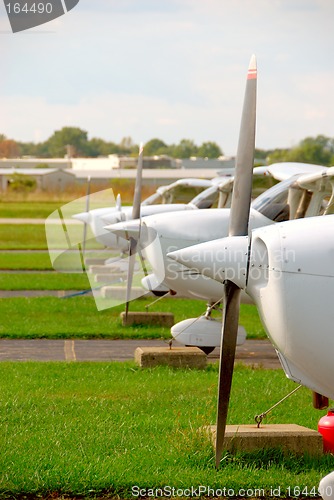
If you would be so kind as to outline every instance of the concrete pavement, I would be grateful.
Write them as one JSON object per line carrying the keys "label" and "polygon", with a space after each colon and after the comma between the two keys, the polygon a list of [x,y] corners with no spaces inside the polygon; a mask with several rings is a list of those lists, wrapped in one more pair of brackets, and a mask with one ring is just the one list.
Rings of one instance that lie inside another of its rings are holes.
{"label": "concrete pavement", "polygon": [[[136,339],[124,340],[61,340],[39,339],[26,340],[24,339],[0,339],[0,361],[103,361],[125,361],[134,359],[134,352],[137,347],[155,347],[168,346],[168,342],[159,339],[145,340]],[[237,347],[236,360],[252,366],[263,366],[264,368],[277,369],[281,368],[277,355],[269,340],[255,340],[249,339],[242,345]],[[208,361],[213,362],[217,362],[219,358],[219,350],[217,347],[208,357]]]}

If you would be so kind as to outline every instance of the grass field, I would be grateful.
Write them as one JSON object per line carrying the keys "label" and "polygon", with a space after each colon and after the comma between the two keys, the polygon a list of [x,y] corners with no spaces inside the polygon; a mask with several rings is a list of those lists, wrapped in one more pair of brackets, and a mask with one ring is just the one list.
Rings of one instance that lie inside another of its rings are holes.
{"label": "grass field", "polygon": [[[48,250],[48,248],[44,224],[0,224],[0,250]],[[75,242],[82,241],[83,231],[83,224],[80,223],[70,226],[70,240]],[[89,237],[87,240],[87,248],[100,249],[102,248],[94,239]],[[52,241],[53,248],[63,248],[65,243],[61,241],[57,241],[57,245]]]}
{"label": "grass field", "polygon": [[0,224],[0,249],[10,249],[14,250],[23,249],[47,249],[44,224],[33,225],[29,224],[20,224],[16,225]]}
{"label": "grass field", "polygon": [[0,218],[40,218],[44,219],[48,217],[52,212],[56,210],[64,204],[60,201],[53,201],[49,202],[45,201],[34,202],[30,201],[25,202],[21,201],[9,201],[5,202],[0,202]]}
{"label": "grass field", "polygon": [[[0,299],[0,308],[2,312],[2,317],[0,325],[0,337],[5,338],[78,338],[84,339],[95,338],[170,338],[170,328],[142,325],[123,327],[119,315],[124,309],[124,305],[98,312],[93,297],[79,296],[69,298],[42,297],[36,298],[22,298]],[[151,308],[152,311],[170,312],[174,314],[175,322],[191,317],[197,317],[204,312],[205,304],[199,301],[176,299],[163,299]],[[241,305],[241,317],[240,322],[246,329],[248,338],[267,338],[255,307],[251,305]],[[144,311],[146,305],[151,303],[154,299],[142,299],[131,302],[130,310]]]}
{"label": "grass field", "polygon": [[[240,489],[261,489],[269,497],[273,488],[280,488],[282,497],[294,489],[316,491],[320,478],[334,468],[334,456],[324,456],[319,458],[284,456],[278,451],[268,450],[246,455],[224,453],[221,468],[215,471],[212,446],[206,434],[198,430],[215,421],[217,367],[211,366],[204,371],[174,370],[162,367],[149,370],[141,370],[132,363],[1,363],[0,368],[0,400],[1,414],[0,495],[17,498],[18,494],[44,495],[53,498],[58,494],[93,496],[103,494],[119,498],[131,498],[136,486],[143,488],[187,488],[209,485],[212,489],[229,488],[237,497]],[[255,414],[262,412],[292,389],[295,384],[287,380],[281,371],[256,370],[238,366],[235,372],[228,423],[252,423]],[[303,388],[267,417],[270,423],[296,423],[315,429],[321,412],[312,409],[310,392]]]}
{"label": "grass field", "polygon": [[[314,496],[320,479],[334,468],[334,456],[325,456],[318,458],[286,456],[279,451],[265,450],[250,454],[223,454],[222,469],[215,471],[212,446],[207,436],[198,429],[215,422],[217,366],[210,366],[204,371],[174,370],[163,367],[143,371],[132,363],[15,363],[1,362],[0,370],[0,498],[55,498],[59,495],[83,498],[100,496],[121,499],[136,497],[137,488],[146,488],[146,497],[152,496],[147,489],[168,487],[182,490],[207,484],[213,490],[227,488],[241,498],[240,489],[248,490],[256,497],[291,497]],[[124,305],[98,312],[93,297],[76,296],[69,298],[40,297],[0,299],[0,338],[170,338],[170,329],[144,326],[122,327],[119,315]],[[280,370],[261,370],[238,366],[234,377],[228,423],[252,423],[255,414],[265,411],[295,386]],[[24,269],[37,270],[52,269],[48,254],[18,253],[17,249],[46,249],[44,225],[0,225],[0,249],[14,250],[0,253],[0,269]],[[86,275],[2,273],[0,277],[0,289],[89,289]],[[295,423],[315,429],[322,413],[312,408],[310,391],[302,389],[268,416],[268,423]],[[163,299],[149,310],[174,312],[175,322],[202,314],[205,308],[204,302],[180,299]],[[2,217],[19,217],[22,210],[31,217],[45,217],[56,208],[56,203],[40,203],[39,212],[33,203],[0,206]],[[249,338],[267,338],[255,307],[242,304],[240,323],[245,327]],[[142,310],[155,299],[131,301],[130,310]]]}
{"label": "grass field", "polygon": [[0,273],[0,290],[83,290],[91,288],[86,274],[64,273],[53,272],[43,273],[35,273]]}
{"label": "grass field", "polygon": [[10,251],[6,252],[0,252],[0,270],[53,270],[48,252],[38,252],[34,253],[28,252],[21,252]]}

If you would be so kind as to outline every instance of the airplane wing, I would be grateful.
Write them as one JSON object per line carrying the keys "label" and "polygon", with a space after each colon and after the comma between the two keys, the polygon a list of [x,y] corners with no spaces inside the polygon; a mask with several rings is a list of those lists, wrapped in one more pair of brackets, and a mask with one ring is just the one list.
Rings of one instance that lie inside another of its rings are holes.
{"label": "airplane wing", "polygon": [[306,174],[299,177],[296,182],[297,182],[298,186],[309,191],[320,191],[331,194],[334,181],[334,167],[330,167],[325,170]]}
{"label": "airplane wing", "polygon": [[302,163],[296,162],[282,162],[269,165],[267,168],[268,173],[278,181],[282,181],[287,179],[295,175],[300,174],[314,174],[323,172],[327,170],[327,167],[322,166],[313,164]]}

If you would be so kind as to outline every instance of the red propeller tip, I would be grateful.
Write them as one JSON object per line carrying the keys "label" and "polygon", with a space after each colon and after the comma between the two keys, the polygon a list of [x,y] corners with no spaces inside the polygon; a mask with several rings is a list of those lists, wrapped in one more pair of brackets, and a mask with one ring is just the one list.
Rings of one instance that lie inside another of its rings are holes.
{"label": "red propeller tip", "polygon": [[254,54],[251,58],[249,66],[248,71],[247,79],[253,79],[257,78],[257,68],[255,55]]}

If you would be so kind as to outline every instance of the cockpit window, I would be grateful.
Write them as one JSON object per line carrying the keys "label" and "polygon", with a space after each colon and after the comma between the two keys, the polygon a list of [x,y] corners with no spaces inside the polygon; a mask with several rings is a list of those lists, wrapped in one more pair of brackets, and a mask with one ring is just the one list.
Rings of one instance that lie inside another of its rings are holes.
{"label": "cockpit window", "polygon": [[160,193],[156,192],[155,193],[151,195],[142,202],[142,205],[144,205],[161,204],[162,202],[162,197]]}
{"label": "cockpit window", "polygon": [[194,198],[191,202],[191,204],[197,206],[197,208],[201,209],[208,208],[217,208],[218,206],[219,196],[219,192],[218,185],[208,188]]}
{"label": "cockpit window", "polygon": [[289,220],[290,216],[290,208],[288,202],[289,187],[295,182],[296,176],[293,177],[279,183],[266,191],[256,198],[252,204],[252,208],[256,210],[273,221],[280,222]]}
{"label": "cockpit window", "polygon": [[205,189],[205,187],[199,186],[189,186],[179,184],[181,185],[176,185],[172,188],[166,190],[162,193],[157,192],[152,195],[143,201],[143,205],[161,204],[182,203],[186,204],[190,202],[195,197]]}

